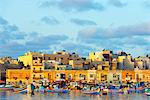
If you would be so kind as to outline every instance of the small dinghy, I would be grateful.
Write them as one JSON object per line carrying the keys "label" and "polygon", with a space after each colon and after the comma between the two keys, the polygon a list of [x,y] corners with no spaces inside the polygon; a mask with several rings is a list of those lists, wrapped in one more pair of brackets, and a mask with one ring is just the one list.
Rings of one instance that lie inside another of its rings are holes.
{"label": "small dinghy", "polygon": [[83,94],[90,94],[97,95],[101,93],[99,92],[83,92]]}
{"label": "small dinghy", "polygon": [[81,93],[86,94],[90,94],[97,95],[101,93],[97,91],[84,91]]}
{"label": "small dinghy", "polygon": [[46,92],[57,93],[68,93],[69,91],[68,90],[56,89],[54,90],[46,90]]}
{"label": "small dinghy", "polygon": [[124,94],[124,92],[122,91],[117,92],[120,94]]}
{"label": "small dinghy", "polygon": [[13,88],[14,93],[15,92],[18,92],[24,90],[21,88]]}
{"label": "small dinghy", "polygon": [[150,88],[146,88],[148,89],[145,89],[145,94],[148,96],[150,96]]}
{"label": "small dinghy", "polygon": [[27,93],[27,90],[26,89],[21,91],[18,93],[23,93],[23,94]]}
{"label": "small dinghy", "polygon": [[144,93],[148,96],[150,96],[150,93]]}
{"label": "small dinghy", "polygon": [[13,89],[12,85],[0,85],[0,90],[5,91],[12,90]]}

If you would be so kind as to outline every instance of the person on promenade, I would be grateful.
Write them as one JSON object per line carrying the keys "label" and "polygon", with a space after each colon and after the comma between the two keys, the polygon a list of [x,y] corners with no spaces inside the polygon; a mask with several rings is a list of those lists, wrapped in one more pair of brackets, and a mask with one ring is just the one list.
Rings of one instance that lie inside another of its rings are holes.
{"label": "person on promenade", "polygon": [[35,87],[33,83],[31,83],[31,95],[35,95],[34,94]]}

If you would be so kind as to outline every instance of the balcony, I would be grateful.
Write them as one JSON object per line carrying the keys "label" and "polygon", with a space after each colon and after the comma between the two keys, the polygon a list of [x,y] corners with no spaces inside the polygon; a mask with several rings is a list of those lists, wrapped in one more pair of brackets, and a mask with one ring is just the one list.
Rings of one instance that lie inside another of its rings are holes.
{"label": "balcony", "polygon": [[40,70],[33,70],[34,73],[42,73],[44,71]]}
{"label": "balcony", "polygon": [[44,79],[42,77],[33,77],[33,79],[37,80]]}

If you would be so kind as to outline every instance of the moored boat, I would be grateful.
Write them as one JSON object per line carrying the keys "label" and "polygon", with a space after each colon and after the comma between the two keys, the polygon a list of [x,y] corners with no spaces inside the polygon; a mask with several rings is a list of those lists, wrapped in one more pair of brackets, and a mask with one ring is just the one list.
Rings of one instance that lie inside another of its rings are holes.
{"label": "moored boat", "polygon": [[139,87],[136,89],[136,93],[144,93],[145,90],[144,87]]}
{"label": "moored boat", "polygon": [[23,90],[22,88],[13,88],[14,93],[15,92],[19,92]]}
{"label": "moored boat", "polygon": [[150,88],[146,88],[145,90],[145,94],[148,96],[150,96]]}
{"label": "moored boat", "polygon": [[0,85],[0,90],[5,91],[12,90],[13,89],[12,85]]}
{"label": "moored boat", "polygon": [[150,96],[150,93],[144,93],[148,96]]}
{"label": "moored boat", "polygon": [[18,93],[24,93],[22,94],[27,93],[28,93],[26,89],[22,90]]}
{"label": "moored boat", "polygon": [[67,90],[59,89],[56,89],[52,90],[46,90],[46,92],[57,93],[68,93],[70,91]]}
{"label": "moored boat", "polygon": [[83,94],[88,94],[99,95],[100,93],[101,92],[93,91],[83,91]]}

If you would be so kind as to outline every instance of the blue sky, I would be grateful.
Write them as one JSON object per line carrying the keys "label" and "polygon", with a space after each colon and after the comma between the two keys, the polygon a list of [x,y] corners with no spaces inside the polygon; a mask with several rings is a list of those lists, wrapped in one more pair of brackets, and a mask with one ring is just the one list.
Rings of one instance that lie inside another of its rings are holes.
{"label": "blue sky", "polygon": [[99,51],[105,49],[109,49],[115,52],[120,51],[125,51],[135,56],[150,54],[150,7],[150,0],[0,0],[0,56],[9,56],[16,57],[23,54],[28,51],[39,51],[47,53],[52,53],[53,51],[64,50],[71,52],[75,51],[83,56],[87,56],[90,51]]}

